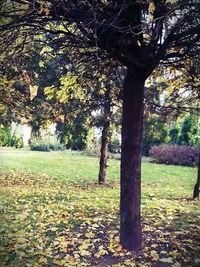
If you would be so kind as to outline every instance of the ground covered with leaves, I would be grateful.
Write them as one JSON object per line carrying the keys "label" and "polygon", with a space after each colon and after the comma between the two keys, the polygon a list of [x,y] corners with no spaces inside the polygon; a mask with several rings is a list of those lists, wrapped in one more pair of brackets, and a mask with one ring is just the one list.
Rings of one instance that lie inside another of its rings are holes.
{"label": "ground covered with leaves", "polygon": [[198,201],[193,201],[187,198],[173,197],[162,197],[157,193],[161,191],[161,185],[155,188],[155,184],[150,182],[143,185],[144,191],[142,202],[144,249],[137,257],[122,249],[119,243],[119,215],[118,211],[119,201],[119,182],[113,182],[104,186],[99,186],[95,183],[71,184],[44,176],[37,176],[14,171],[1,171],[0,176],[0,249],[0,266],[30,267],[35,266],[113,266],[172,266],[176,267],[183,266],[200,266],[200,210]]}

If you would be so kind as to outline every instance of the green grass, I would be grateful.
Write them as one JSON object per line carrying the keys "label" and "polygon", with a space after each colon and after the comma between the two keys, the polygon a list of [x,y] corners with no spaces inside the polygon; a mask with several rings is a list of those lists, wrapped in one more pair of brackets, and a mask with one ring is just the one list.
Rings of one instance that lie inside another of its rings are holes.
{"label": "green grass", "polygon": [[45,267],[80,266],[112,266],[116,267],[123,266],[161,266],[172,266],[176,267],[185,266],[199,266],[200,260],[199,254],[200,232],[200,213],[199,202],[190,200],[197,173],[196,168],[160,165],[144,161],[142,165],[142,215],[143,235],[145,246],[143,250],[136,259],[120,247],[119,242],[119,160],[109,160],[108,177],[108,183],[104,186],[98,186],[96,182],[98,173],[98,158],[84,156],[79,153],[33,152],[23,149],[18,150],[6,148],[1,148],[0,153],[0,266],[23,267],[41,266]]}
{"label": "green grass", "polygon": [[[36,175],[40,175],[44,174],[70,183],[74,183],[93,182],[97,181],[98,173],[98,165],[99,163],[98,158],[85,156],[75,152],[37,152],[21,149],[0,148],[0,170],[10,170],[28,172]],[[196,168],[176,166],[170,166],[150,163],[145,161],[142,165],[142,180],[145,185],[145,189],[144,193],[148,193],[152,194],[151,189],[153,186],[154,191],[162,197],[170,197],[174,194],[177,194],[177,197],[183,195],[189,197],[193,188],[196,178],[197,172]],[[107,171],[107,181],[119,181],[120,165],[120,160],[109,160],[109,167]]]}
{"label": "green grass", "polygon": [[[6,169],[20,171],[26,171],[30,172],[34,174],[46,174],[52,177],[70,182],[95,181],[98,173],[98,159],[93,157],[88,157],[76,152],[39,152],[24,150],[25,149],[17,150],[11,150],[8,148],[0,148],[0,157],[1,161],[0,166],[1,171]],[[108,171],[108,175],[111,180],[115,179],[119,177],[119,167],[119,162],[111,161],[110,166]]]}

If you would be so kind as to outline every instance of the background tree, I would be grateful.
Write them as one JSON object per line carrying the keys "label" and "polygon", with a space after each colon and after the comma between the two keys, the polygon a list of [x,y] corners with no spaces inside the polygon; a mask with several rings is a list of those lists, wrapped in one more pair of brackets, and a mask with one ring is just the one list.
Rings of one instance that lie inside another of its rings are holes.
{"label": "background tree", "polygon": [[[119,68],[114,71],[107,66],[107,69],[104,62],[98,65],[98,70],[95,66],[90,68],[89,63],[71,68],[71,73],[64,74],[60,77],[60,81],[44,89],[49,99],[53,101],[54,105],[56,104],[60,114],[64,117],[64,121],[58,124],[59,129],[59,134],[62,139],[66,135],[68,142],[68,146],[75,150],[75,146],[71,142],[74,138],[76,139],[85,136],[80,140],[84,140],[85,144],[76,148],[81,149],[86,148],[87,134],[90,128],[95,126],[101,129],[101,143],[98,180],[100,184],[106,183],[106,173],[108,153],[109,133],[110,123],[119,124],[119,118],[118,114],[121,107],[121,83],[120,85],[121,80],[118,78],[119,74],[124,75],[123,69]],[[90,69],[90,73],[88,75],[88,69]],[[78,119],[82,118],[81,121]]]}
{"label": "background tree", "polygon": [[180,127],[178,124],[175,124],[169,131],[170,144],[178,144],[179,139]]}
{"label": "background tree", "polygon": [[[121,76],[123,77],[124,73],[124,69],[119,66],[115,70],[111,69],[107,62],[103,62],[98,68],[99,78],[97,76],[97,81],[92,82],[93,90],[91,93],[91,88],[89,88],[90,102],[94,113],[93,118],[93,125],[101,128],[101,146],[100,150],[99,173],[98,180],[100,184],[104,184],[106,181],[106,173],[108,154],[108,146],[111,138],[110,129],[111,124],[116,125],[120,124],[120,119],[119,114],[121,111]],[[86,74],[85,79],[89,79],[87,84],[91,84],[91,77],[88,77],[87,72]]]}
{"label": "background tree", "polygon": [[190,114],[186,116],[183,122],[181,129],[181,131],[179,139],[179,143],[185,145],[189,145],[193,146],[197,144],[197,140],[198,124],[198,120],[197,115],[194,114]]}
{"label": "background tree", "polygon": [[168,137],[169,127],[167,122],[166,122],[161,118],[154,116],[153,118],[153,116],[144,121],[143,141],[143,145],[142,149],[143,155],[148,156],[149,156],[149,151],[152,146],[157,146],[161,144],[167,143],[169,140],[168,141],[169,135]]}

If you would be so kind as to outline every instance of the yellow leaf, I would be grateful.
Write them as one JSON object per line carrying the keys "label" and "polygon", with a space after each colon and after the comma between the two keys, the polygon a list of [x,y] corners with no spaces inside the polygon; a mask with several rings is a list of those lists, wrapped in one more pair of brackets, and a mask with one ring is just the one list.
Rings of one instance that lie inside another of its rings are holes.
{"label": "yellow leaf", "polygon": [[135,265],[135,264],[132,260],[128,259],[130,260],[126,260],[124,263],[126,266],[130,267],[134,267]]}
{"label": "yellow leaf", "polygon": [[95,234],[94,233],[90,231],[91,232],[89,232],[84,235],[88,238],[91,238],[95,236]]}
{"label": "yellow leaf", "polygon": [[58,230],[58,228],[57,227],[53,227],[49,229],[54,232]]}
{"label": "yellow leaf", "polygon": [[38,262],[41,264],[47,264],[47,258],[43,257],[41,257]]}
{"label": "yellow leaf", "polygon": [[172,258],[163,258],[159,260],[162,262],[165,263],[173,263],[173,262]]}
{"label": "yellow leaf", "polygon": [[78,253],[74,253],[74,258],[79,259],[80,257],[80,256]]}
{"label": "yellow leaf", "polygon": [[30,95],[30,100],[33,100],[35,97],[36,95],[37,97],[38,87],[37,85],[31,86],[33,85],[29,85]]}
{"label": "yellow leaf", "polygon": [[87,243],[83,243],[79,248],[80,252],[82,250],[89,249],[87,248],[91,245]]}
{"label": "yellow leaf", "polygon": [[155,6],[153,2],[150,2],[149,4],[149,8],[148,9],[149,13],[153,14],[155,10]]}
{"label": "yellow leaf", "polygon": [[116,236],[114,240],[115,245],[116,244],[120,242],[118,241],[120,241],[118,236]]}
{"label": "yellow leaf", "polygon": [[108,246],[108,250],[111,252],[115,252],[114,248],[112,244],[109,244]]}
{"label": "yellow leaf", "polygon": [[99,254],[102,255],[104,255],[109,254],[107,250],[103,249],[101,249],[100,251],[99,249]]}
{"label": "yellow leaf", "polygon": [[99,225],[95,223],[95,224],[92,225],[92,228],[98,228],[99,226]]}
{"label": "yellow leaf", "polygon": [[177,250],[174,251],[170,252],[169,255],[175,257],[179,256],[181,254],[177,252]]}
{"label": "yellow leaf", "polygon": [[185,239],[181,242],[186,242],[192,244],[193,242],[193,240],[189,239]]}
{"label": "yellow leaf", "polygon": [[54,247],[55,246],[60,244],[59,241],[54,241],[53,245],[54,243]]}
{"label": "yellow leaf", "polygon": [[171,265],[171,267],[181,267],[181,264],[178,262],[174,263],[176,264]]}
{"label": "yellow leaf", "polygon": [[87,250],[80,250],[80,255],[83,256],[90,256],[92,254]]}
{"label": "yellow leaf", "polygon": [[62,260],[58,259],[54,259],[53,262],[53,263],[58,265],[62,265]]}
{"label": "yellow leaf", "polygon": [[152,251],[151,252],[151,256],[153,260],[158,260],[159,258],[159,257],[156,251],[154,250]]}

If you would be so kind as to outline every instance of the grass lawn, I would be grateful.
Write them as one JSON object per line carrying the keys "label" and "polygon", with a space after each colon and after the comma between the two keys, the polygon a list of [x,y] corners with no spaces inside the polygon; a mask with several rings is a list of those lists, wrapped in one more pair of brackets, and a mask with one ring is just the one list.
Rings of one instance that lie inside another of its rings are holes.
{"label": "grass lawn", "polygon": [[176,267],[183,266],[200,266],[200,206],[199,201],[190,200],[197,173],[196,168],[160,165],[147,162],[143,162],[142,167],[142,221],[143,227],[144,249],[136,258],[128,252],[122,249],[119,243],[119,160],[109,160],[108,177],[108,185],[99,187],[96,183],[98,171],[98,159],[82,155],[78,153],[64,153],[32,152],[24,149],[18,150],[7,148],[0,148],[0,266],[26,267],[37,266],[114,266],[156,266],[172,266]]}

